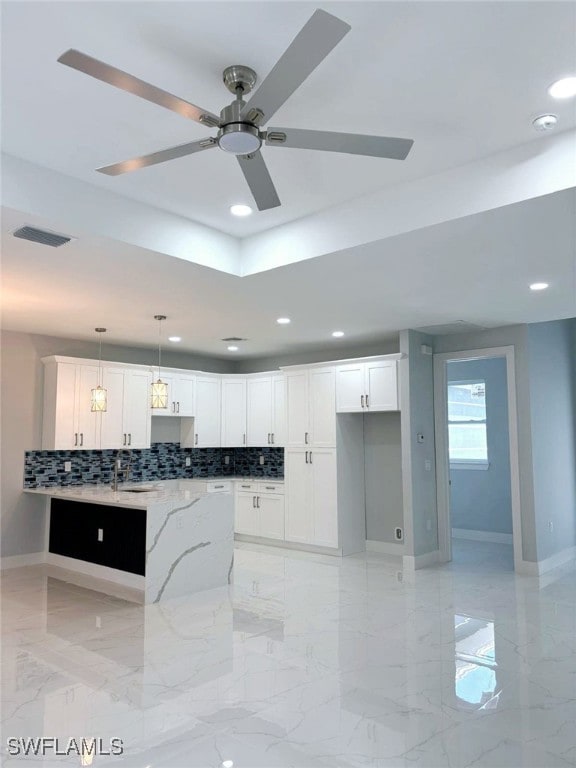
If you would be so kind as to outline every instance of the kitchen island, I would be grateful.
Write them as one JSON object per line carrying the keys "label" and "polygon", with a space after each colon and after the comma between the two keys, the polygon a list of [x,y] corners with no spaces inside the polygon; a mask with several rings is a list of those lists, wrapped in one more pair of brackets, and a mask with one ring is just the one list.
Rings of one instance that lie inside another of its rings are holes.
{"label": "kitchen island", "polygon": [[47,563],[86,575],[140,590],[143,602],[151,603],[232,583],[233,568],[234,510],[232,493],[207,488],[207,483],[191,480],[166,480],[161,482],[124,485],[115,491],[108,487],[90,485],[59,488],[30,489],[25,492],[47,496],[50,501],[50,519],[46,558]]}

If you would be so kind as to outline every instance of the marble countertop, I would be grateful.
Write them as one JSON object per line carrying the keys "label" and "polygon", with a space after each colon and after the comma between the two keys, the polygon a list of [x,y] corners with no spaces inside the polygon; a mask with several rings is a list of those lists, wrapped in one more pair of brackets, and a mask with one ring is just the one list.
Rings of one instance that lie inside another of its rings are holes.
{"label": "marble countertop", "polygon": [[[52,498],[58,498],[90,503],[137,509],[146,509],[152,505],[169,502],[186,502],[207,495],[212,495],[202,490],[201,484],[203,479],[179,479],[150,482],[121,484],[118,491],[113,491],[110,486],[93,485],[86,485],[31,489],[25,489],[26,493],[42,495]],[[144,492],[133,493],[128,491],[133,488],[151,489]]]}

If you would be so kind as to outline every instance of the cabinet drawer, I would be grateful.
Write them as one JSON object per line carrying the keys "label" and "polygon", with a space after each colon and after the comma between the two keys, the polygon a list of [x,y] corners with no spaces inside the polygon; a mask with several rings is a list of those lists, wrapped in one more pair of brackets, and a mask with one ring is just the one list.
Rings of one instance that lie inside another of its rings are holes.
{"label": "cabinet drawer", "polygon": [[258,484],[257,491],[260,493],[267,493],[284,494],[284,483],[275,482],[259,482]]}
{"label": "cabinet drawer", "polygon": [[215,492],[230,492],[233,490],[231,481],[211,481],[206,484],[206,490],[208,493]]}
{"label": "cabinet drawer", "polygon": [[236,481],[235,488],[236,492],[258,492],[258,483],[254,482],[246,481]]}

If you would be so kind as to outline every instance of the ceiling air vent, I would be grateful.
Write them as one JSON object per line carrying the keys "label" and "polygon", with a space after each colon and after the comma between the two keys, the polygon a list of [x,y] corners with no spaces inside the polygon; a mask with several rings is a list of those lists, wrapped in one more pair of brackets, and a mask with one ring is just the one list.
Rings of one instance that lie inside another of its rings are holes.
{"label": "ceiling air vent", "polygon": [[486,330],[486,327],[463,320],[459,320],[452,323],[443,324],[419,327],[415,329],[416,331],[431,335],[444,335],[470,332],[474,332]]}
{"label": "ceiling air vent", "polygon": [[58,247],[71,241],[72,238],[67,236],[39,229],[29,226],[24,226],[14,232],[13,235],[18,238],[54,247]]}
{"label": "ceiling air vent", "polygon": [[239,337],[226,337],[228,338],[223,338],[222,341],[227,342],[237,342],[246,341],[247,339]]}

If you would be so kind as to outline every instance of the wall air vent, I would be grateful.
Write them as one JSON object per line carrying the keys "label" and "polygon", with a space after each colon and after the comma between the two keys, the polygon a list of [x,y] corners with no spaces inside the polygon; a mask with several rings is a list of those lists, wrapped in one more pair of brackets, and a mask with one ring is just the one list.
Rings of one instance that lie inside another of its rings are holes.
{"label": "wall air vent", "polygon": [[13,232],[13,235],[18,238],[53,247],[58,247],[71,241],[71,237],[66,236],[48,231],[42,230],[29,226],[24,226]]}

